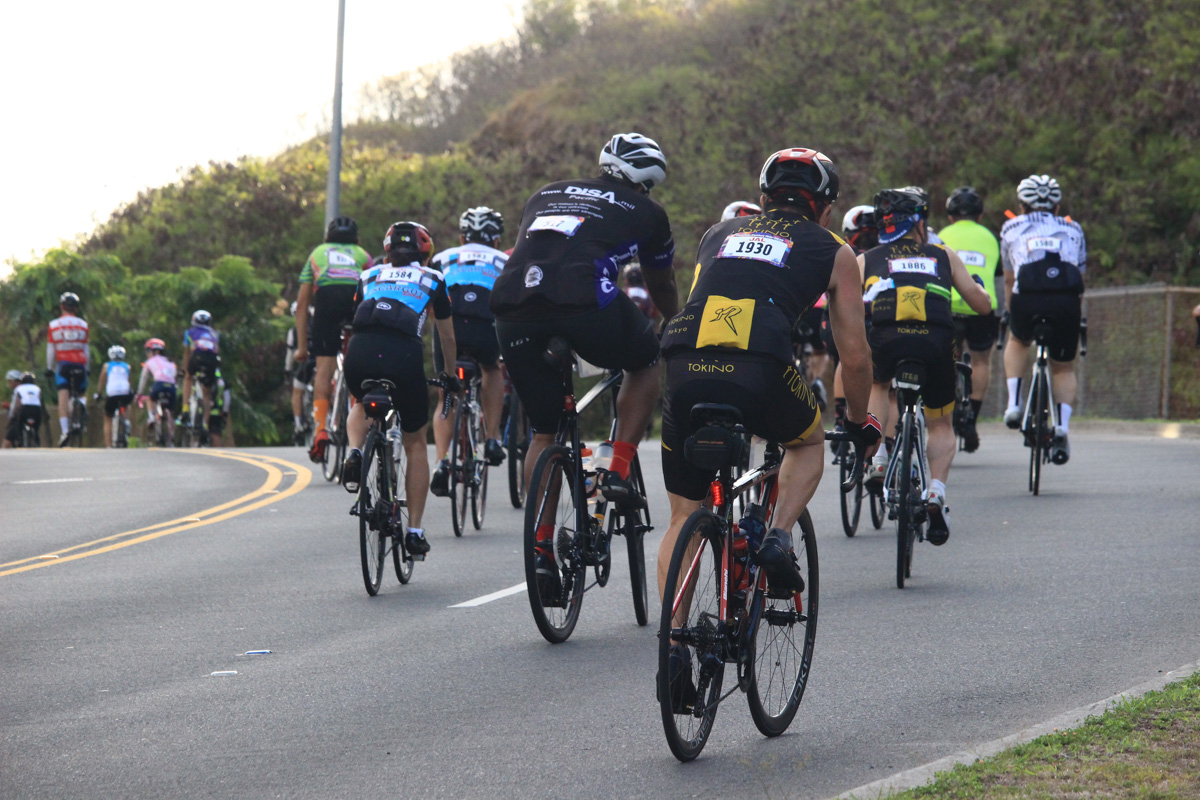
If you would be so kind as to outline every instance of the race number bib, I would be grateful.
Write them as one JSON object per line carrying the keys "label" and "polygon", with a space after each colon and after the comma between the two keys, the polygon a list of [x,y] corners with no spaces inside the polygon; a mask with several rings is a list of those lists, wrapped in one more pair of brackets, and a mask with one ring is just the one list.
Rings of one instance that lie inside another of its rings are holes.
{"label": "race number bib", "polygon": [[528,232],[545,231],[553,231],[569,237],[575,234],[584,220],[582,216],[559,215],[550,215],[537,218],[529,225]]}
{"label": "race number bib", "polygon": [[327,251],[327,261],[330,266],[356,267],[357,263],[352,255],[334,250]]}
{"label": "race number bib", "polygon": [[965,265],[971,267],[986,267],[986,262],[985,256],[979,252],[967,250],[956,250],[957,254]]}
{"label": "race number bib", "polygon": [[727,237],[722,244],[718,253],[718,258],[735,258],[759,260],[780,268],[784,267],[787,256],[792,246],[792,241],[774,235],[748,232],[738,232]]}
{"label": "race number bib", "polygon": [[888,260],[889,273],[906,272],[904,273],[918,273],[936,277],[937,273],[937,263],[935,259],[924,257],[910,257],[906,258],[897,258]]}
{"label": "race number bib", "polygon": [[1037,251],[1053,252],[1057,253],[1061,251],[1061,240],[1054,237],[1034,237],[1027,240],[1027,251],[1031,253]]}
{"label": "race number bib", "polygon": [[391,268],[385,268],[381,270],[378,279],[381,282],[396,283],[418,283],[422,276],[422,271],[419,267],[411,267]]}

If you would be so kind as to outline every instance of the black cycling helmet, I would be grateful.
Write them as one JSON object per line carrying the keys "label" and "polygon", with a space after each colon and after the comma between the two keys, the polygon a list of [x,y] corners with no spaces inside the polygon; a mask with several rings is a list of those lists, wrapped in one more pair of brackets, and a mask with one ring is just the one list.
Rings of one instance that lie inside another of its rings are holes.
{"label": "black cycling helmet", "polygon": [[73,311],[78,310],[80,303],[80,298],[73,292],[68,291],[60,294],[60,304],[61,306]]}
{"label": "black cycling helmet", "polygon": [[928,197],[921,188],[911,186],[895,189],[885,189],[876,194],[874,199],[875,217],[880,243],[886,244],[902,238],[920,221],[928,217]]}
{"label": "black cycling helmet", "polygon": [[352,217],[340,216],[332,219],[327,228],[325,239],[326,243],[357,244],[359,240],[358,225]]}
{"label": "black cycling helmet", "polygon": [[502,215],[490,207],[480,206],[464,211],[460,218],[460,231],[466,242],[478,242],[490,245],[498,240],[503,232],[504,228]]}
{"label": "black cycling helmet", "polygon": [[972,218],[979,217],[984,211],[983,200],[974,187],[970,186],[962,186],[955,189],[949,196],[946,203],[946,211],[948,215],[958,218]]}
{"label": "black cycling helmet", "polygon": [[434,248],[432,237],[428,230],[421,224],[410,221],[399,221],[392,224],[387,231],[383,242],[384,256],[390,260],[393,253],[414,257],[423,264],[427,264]]}
{"label": "black cycling helmet", "polygon": [[639,263],[634,262],[625,266],[622,273],[628,286],[644,286],[644,278],[642,269]]}
{"label": "black cycling helmet", "polygon": [[31,372],[27,371],[22,373],[20,377],[20,383],[25,384],[32,384],[36,383],[36,376]]}
{"label": "black cycling helmet", "polygon": [[822,153],[808,148],[791,148],[778,151],[770,156],[764,164],[760,174],[759,186],[763,194],[774,201],[791,205],[799,205],[803,202],[831,204],[839,197],[839,174],[831,159]]}

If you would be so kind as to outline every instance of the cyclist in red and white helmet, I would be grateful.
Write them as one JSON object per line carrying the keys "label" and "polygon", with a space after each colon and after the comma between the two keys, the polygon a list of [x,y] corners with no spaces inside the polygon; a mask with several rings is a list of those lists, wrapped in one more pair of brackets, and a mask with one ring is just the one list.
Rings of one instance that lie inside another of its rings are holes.
{"label": "cyclist in red and white helmet", "polygon": [[[163,340],[158,338],[150,338],[144,344],[146,359],[142,364],[142,368],[136,392],[136,401],[141,407],[148,395],[151,402],[148,407],[149,421],[151,427],[164,421],[168,428],[168,441],[173,447],[174,437],[174,410],[176,406],[176,388],[177,366],[165,354],[166,346]],[[160,396],[168,399],[168,411],[165,421],[157,419],[157,403]],[[149,383],[149,395],[144,394]]]}
{"label": "cyclist in red and white helmet", "polygon": [[727,205],[722,213],[721,221],[725,221],[736,217],[751,216],[762,213],[762,207],[756,204],[748,201],[734,201]]}

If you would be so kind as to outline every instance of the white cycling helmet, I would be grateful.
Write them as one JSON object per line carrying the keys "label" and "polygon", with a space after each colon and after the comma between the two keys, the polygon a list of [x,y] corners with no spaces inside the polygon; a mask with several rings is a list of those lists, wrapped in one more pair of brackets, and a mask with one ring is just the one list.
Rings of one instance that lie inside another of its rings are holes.
{"label": "white cycling helmet", "polygon": [[1040,175],[1034,174],[1021,181],[1017,188],[1017,198],[1026,207],[1032,210],[1053,211],[1060,203],[1062,199],[1062,191],[1057,181],[1046,174]]}
{"label": "white cycling helmet", "polygon": [[12,369],[6,372],[6,380],[13,381],[20,381],[23,373],[20,370]]}
{"label": "white cycling helmet", "polygon": [[108,357],[110,360],[119,361],[124,360],[126,356],[126,351],[124,347],[119,345],[114,345],[109,348],[107,352]]}
{"label": "white cycling helmet", "polygon": [[191,322],[195,325],[209,325],[212,320],[212,316],[207,310],[198,310],[192,315]]}
{"label": "white cycling helmet", "polygon": [[[874,206],[870,205],[859,205],[850,209],[844,216],[842,226],[842,230],[844,234],[849,235],[857,232],[864,227],[864,223],[873,227],[874,221]],[[870,215],[864,219],[864,214]]]}
{"label": "white cycling helmet", "polygon": [[757,215],[762,213],[762,208],[757,204],[747,201],[734,201],[726,206],[722,213],[721,220],[725,221],[736,217],[751,216]]}
{"label": "white cycling helmet", "polygon": [[500,213],[489,207],[480,206],[465,210],[460,218],[460,233],[469,241],[481,241],[488,243],[498,240],[503,232],[503,218]]}
{"label": "white cycling helmet", "polygon": [[599,158],[599,164],[603,171],[643,187],[647,192],[665,179],[666,159],[656,141],[635,132],[614,135],[602,149]]}

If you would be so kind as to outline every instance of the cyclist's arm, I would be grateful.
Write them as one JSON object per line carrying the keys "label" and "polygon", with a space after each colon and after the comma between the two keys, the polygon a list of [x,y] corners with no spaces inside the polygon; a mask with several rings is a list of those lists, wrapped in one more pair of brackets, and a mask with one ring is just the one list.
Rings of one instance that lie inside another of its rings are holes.
{"label": "cyclist's arm", "polygon": [[972,310],[981,315],[988,315],[992,312],[990,295],[982,285],[976,282],[954,250],[945,248],[951,267],[953,284],[965,302],[970,306]]}
{"label": "cyclist's arm", "polygon": [[294,326],[288,333],[287,345],[285,355],[285,372],[290,374],[293,370],[295,365],[296,343],[295,338],[297,334],[297,330]]}
{"label": "cyclist's arm", "polygon": [[309,317],[308,310],[311,303],[313,292],[313,283],[305,283],[300,286],[297,298],[297,306],[295,319],[296,331],[296,351],[295,358],[298,362],[307,360],[308,354],[308,331]]}
{"label": "cyclist's arm", "polygon": [[53,342],[48,338],[46,349],[46,358],[47,370],[51,371],[55,370],[56,364],[56,353]]}
{"label": "cyclist's arm", "polygon": [[1004,271],[1004,285],[1005,309],[1011,309],[1011,299],[1015,283],[1015,271],[1007,268]]}
{"label": "cyclist's arm", "polygon": [[102,367],[102,369],[97,381],[96,388],[96,393],[107,397],[105,388],[106,386],[106,379],[109,367],[109,363],[107,361]]}
{"label": "cyclist's arm", "polygon": [[669,221],[665,209],[652,202],[654,218],[654,232],[639,250],[639,257],[646,287],[653,301],[665,320],[669,320],[678,312],[679,304],[674,273],[675,246]]}
{"label": "cyclist's arm", "polygon": [[143,365],[138,381],[136,393],[138,395],[144,395],[146,386],[148,380],[149,370]]}
{"label": "cyclist's arm", "polygon": [[678,297],[674,271],[671,267],[666,269],[642,270],[646,286],[655,305],[664,319],[670,320],[678,311]]}
{"label": "cyclist's arm", "polygon": [[452,314],[452,307],[446,286],[443,282],[435,292],[432,299],[432,307],[439,339],[442,349],[444,363],[447,371],[453,372],[457,361],[457,351]]}
{"label": "cyclist's arm", "polygon": [[844,244],[837,252],[828,290],[828,305],[833,333],[843,371],[843,384],[846,394],[848,419],[861,423],[867,419],[868,405],[872,382],[872,365],[870,349],[866,337],[859,266],[851,248]]}

